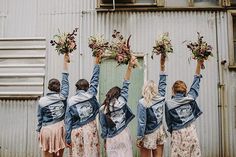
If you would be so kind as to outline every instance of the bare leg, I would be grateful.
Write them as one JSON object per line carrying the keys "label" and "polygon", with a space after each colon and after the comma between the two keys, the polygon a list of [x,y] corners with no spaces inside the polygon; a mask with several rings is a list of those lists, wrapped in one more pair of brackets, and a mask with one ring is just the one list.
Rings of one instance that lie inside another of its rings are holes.
{"label": "bare leg", "polygon": [[59,157],[62,157],[64,153],[64,149],[61,149],[59,152]]}
{"label": "bare leg", "polygon": [[62,150],[59,150],[59,154],[55,153],[53,153],[53,157],[62,157],[64,152],[64,149],[60,149]]}
{"label": "bare leg", "polygon": [[156,149],[152,151],[153,155],[153,157],[163,157],[163,151],[164,145],[157,145],[157,149]]}
{"label": "bare leg", "polygon": [[144,148],[140,148],[141,157],[151,157],[151,150]]}
{"label": "bare leg", "polygon": [[46,151],[43,151],[43,157],[53,157],[53,153],[50,153]]}

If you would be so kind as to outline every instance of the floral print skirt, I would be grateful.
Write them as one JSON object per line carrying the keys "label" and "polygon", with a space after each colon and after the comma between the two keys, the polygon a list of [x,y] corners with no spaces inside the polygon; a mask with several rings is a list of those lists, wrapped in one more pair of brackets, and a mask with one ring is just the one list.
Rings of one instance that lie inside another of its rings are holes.
{"label": "floral print skirt", "polygon": [[120,133],[114,137],[112,138],[107,138],[106,141],[106,149],[107,157],[133,157],[132,146],[132,142],[129,129],[127,128]]}
{"label": "floral print skirt", "polygon": [[201,154],[199,142],[197,135],[196,128],[194,124],[190,124],[188,127],[178,130],[172,132],[171,139],[171,157],[201,157]]}
{"label": "floral print skirt", "polygon": [[157,145],[163,145],[167,137],[167,134],[164,129],[163,125],[162,124],[159,128],[152,133],[145,135],[144,134],[143,143],[143,147],[147,149],[157,149]]}
{"label": "floral print skirt", "polygon": [[93,121],[79,128],[75,129],[72,130],[71,135],[71,141],[72,147],[69,152],[70,156],[71,157],[98,157],[100,156],[100,152],[99,139],[97,127],[96,120]]}

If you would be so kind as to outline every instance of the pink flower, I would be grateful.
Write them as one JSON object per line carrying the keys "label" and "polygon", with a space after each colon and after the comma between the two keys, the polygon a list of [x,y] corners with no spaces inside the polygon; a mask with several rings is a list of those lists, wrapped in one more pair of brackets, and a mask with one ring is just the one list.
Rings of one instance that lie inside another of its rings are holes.
{"label": "pink flower", "polygon": [[119,54],[116,56],[116,61],[117,59],[118,63],[122,63],[124,60],[124,56]]}

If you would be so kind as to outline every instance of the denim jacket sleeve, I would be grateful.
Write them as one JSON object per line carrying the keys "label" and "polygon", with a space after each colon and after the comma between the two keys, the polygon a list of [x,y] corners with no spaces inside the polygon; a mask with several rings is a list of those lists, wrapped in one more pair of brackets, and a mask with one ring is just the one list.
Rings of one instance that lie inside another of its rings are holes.
{"label": "denim jacket sleeve", "polygon": [[165,114],[166,124],[169,132],[171,133],[172,131],[171,125],[171,121],[169,113],[168,114],[169,110],[167,104],[165,104]]}
{"label": "denim jacket sleeve", "polygon": [[72,116],[70,112],[70,108],[68,104],[65,115],[65,122],[66,136],[66,143],[69,144],[71,143],[71,138],[72,124]]}
{"label": "denim jacket sleeve", "polygon": [[194,75],[194,79],[189,92],[188,91],[188,95],[190,95],[194,100],[198,97],[199,93],[200,85],[200,80],[202,77],[202,75]]}
{"label": "denim jacket sleeve", "polygon": [[60,94],[64,97],[62,98],[66,99],[68,97],[69,93],[69,86],[68,75],[70,74],[66,73],[62,73],[62,82],[61,85],[62,83],[61,88]]}
{"label": "denim jacket sleeve", "polygon": [[130,82],[128,80],[124,80],[123,82],[123,86],[121,90],[121,95],[125,100],[127,103],[128,99],[128,94],[129,86]]}
{"label": "denim jacket sleeve", "polygon": [[107,134],[107,130],[106,121],[105,117],[103,113],[100,113],[103,111],[100,111],[99,115],[99,119],[101,127],[101,137],[104,138],[105,138]]}
{"label": "denim jacket sleeve", "polygon": [[166,79],[167,75],[163,74],[160,74],[159,82],[158,89],[160,96],[164,97],[166,93],[166,88],[167,84],[166,83]]}
{"label": "denim jacket sleeve", "polygon": [[92,77],[90,81],[90,86],[88,90],[88,92],[92,94],[94,96],[98,95],[97,94],[97,88],[99,83],[99,79],[100,67],[98,64],[95,64],[93,71]]}
{"label": "denim jacket sleeve", "polygon": [[42,111],[42,107],[41,109],[40,105],[38,105],[37,112],[38,123],[36,131],[39,132],[40,132],[40,131],[42,127],[43,118]]}
{"label": "denim jacket sleeve", "polygon": [[137,118],[138,116],[137,120],[138,118],[137,129],[137,139],[140,139],[144,137],[144,135],[146,127],[146,119],[147,121],[146,111],[145,107],[141,104],[139,103],[137,107]]}

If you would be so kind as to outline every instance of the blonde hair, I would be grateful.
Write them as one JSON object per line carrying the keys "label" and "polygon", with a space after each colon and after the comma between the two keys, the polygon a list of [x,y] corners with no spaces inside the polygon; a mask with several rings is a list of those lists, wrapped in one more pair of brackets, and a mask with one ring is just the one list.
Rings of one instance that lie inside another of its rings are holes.
{"label": "blonde hair", "polygon": [[186,95],[187,91],[187,87],[185,83],[183,81],[179,80],[178,80],[173,84],[172,89],[174,95],[177,93],[182,93]]}
{"label": "blonde hair", "polygon": [[153,98],[154,97],[158,94],[157,87],[156,83],[152,80],[151,80],[147,82],[146,82],[143,87],[142,90],[142,95],[144,99],[144,102],[147,104],[149,104]]}

